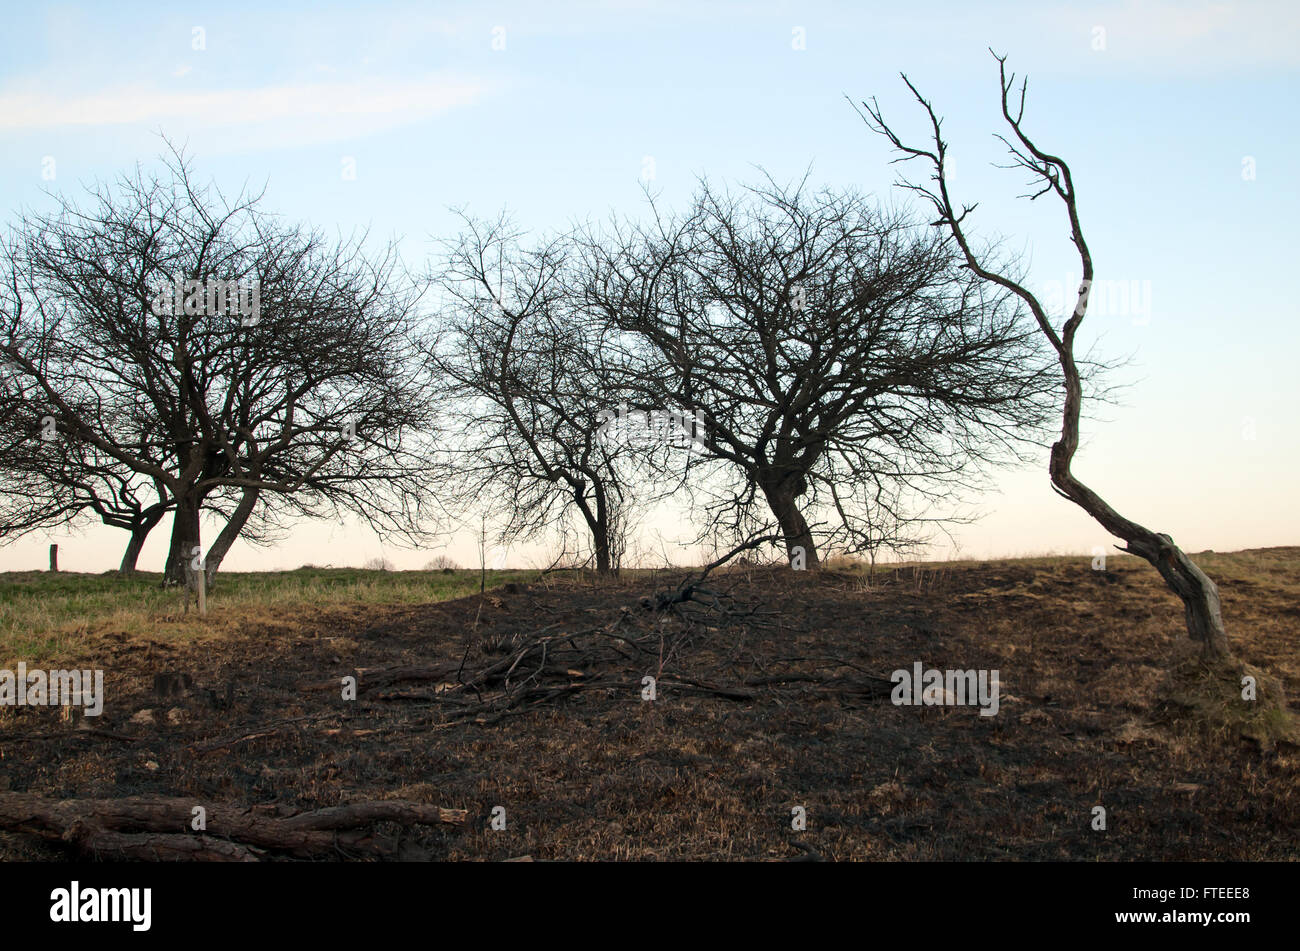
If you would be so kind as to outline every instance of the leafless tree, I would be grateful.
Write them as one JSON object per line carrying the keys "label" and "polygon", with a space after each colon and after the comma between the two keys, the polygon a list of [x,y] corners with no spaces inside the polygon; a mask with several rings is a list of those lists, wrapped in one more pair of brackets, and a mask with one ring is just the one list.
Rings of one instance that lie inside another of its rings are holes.
{"label": "leafless tree", "polygon": [[857,193],[779,185],[769,179],[740,193],[720,192],[704,181],[687,213],[673,215],[652,204],[648,223],[620,224],[587,238],[583,293],[587,309],[645,344],[640,399],[701,414],[700,451],[691,458],[694,486],[706,486],[706,525],[738,540],[761,532],[774,519],[792,562],[818,567],[818,544],[872,544],[863,508],[903,494],[940,500],[979,483],[983,465],[1013,459],[1052,411],[1045,349],[1013,296],[966,273],[954,249],[902,211],[881,209]]}
{"label": "leafless tree", "polygon": [[883,552],[898,557],[921,554],[932,540],[934,530],[946,532],[953,521],[965,521],[953,513],[937,516],[928,515],[931,506],[928,501],[909,498],[899,485],[875,484],[856,486],[867,498],[848,501],[842,499],[843,493],[853,491],[855,486],[831,487],[837,515],[853,528],[842,551],[849,555],[866,555],[868,559],[868,583],[874,583],[876,566]]}
{"label": "leafless tree", "polygon": [[1049,315],[1037,296],[974,245],[966,221],[977,205],[962,205],[959,211],[951,198],[948,177],[948,146],[941,133],[942,120],[905,74],[902,80],[928,117],[931,137],[924,147],[906,144],[885,121],[876,99],[863,103],[865,121],[873,131],[884,136],[900,154],[896,162],[919,160],[930,168],[929,184],[918,184],[904,178],[903,187],[927,200],[939,216],[935,224],[953,238],[969,271],[987,285],[1015,294],[1030,310],[1042,335],[1056,354],[1064,390],[1063,417],[1060,438],[1051,446],[1050,475],[1055,491],[1082,508],[1124,544],[1121,550],[1140,556],[1153,565],[1184,604],[1188,636],[1200,644],[1205,657],[1227,658],[1229,651],[1217,586],[1165,533],[1156,533],[1122,516],[1072,473],[1071,465],[1079,443],[1079,424],[1084,385],[1075,351],[1076,336],[1085,315],[1094,278],[1094,264],[1082,230],[1074,180],[1065,160],[1038,147],[1022,128],[1028,80],[1021,82],[1017,95],[1014,74],[1008,75],[1004,56],[993,54],[999,65],[1001,110],[1011,138],[999,135],[1013,159],[1006,167],[1025,169],[1031,176],[1029,200],[1052,194],[1063,203],[1069,221],[1071,238],[1081,262],[1082,278],[1073,310],[1067,315]]}
{"label": "leafless tree", "polygon": [[454,448],[462,506],[487,504],[501,517],[503,538],[528,538],[562,529],[568,519],[578,517],[588,536],[598,572],[617,572],[625,545],[625,532],[633,499],[629,486],[630,447],[606,436],[599,414],[620,399],[618,349],[609,326],[580,312],[571,289],[569,239],[561,236],[527,248],[504,217],[488,223],[465,217],[465,232],[450,244],[436,283],[443,289],[449,328],[433,361],[450,386],[449,396],[461,417]]}
{"label": "leafless tree", "polygon": [[[93,521],[127,531],[129,538],[118,570],[122,575],[135,573],[139,556],[150,534],[176,506],[163,480],[140,474],[71,434],[57,432],[57,419],[38,401],[24,400],[17,387],[0,385],[0,475],[5,489],[0,494],[0,542],[7,542],[31,533],[56,529],[74,530]],[[252,544],[271,544],[283,529],[270,505],[260,506],[238,536]],[[242,492],[231,500],[229,490],[219,490],[206,497],[203,508],[225,525],[224,535],[232,533],[231,520]],[[128,435],[128,422],[119,417],[117,436],[142,450],[157,441]]]}
{"label": "leafless tree", "polygon": [[35,387],[21,387],[18,375],[7,371],[0,379],[0,479],[4,479],[0,502],[0,540],[9,541],[36,531],[63,527],[72,528],[93,518],[127,531],[131,536],[120,567],[125,574],[133,571],[140,551],[149,534],[172,506],[163,483],[139,475],[82,441],[58,436],[55,419],[40,401],[27,398]]}
{"label": "leafless tree", "polygon": [[[434,415],[430,379],[417,355],[419,289],[403,275],[392,244],[369,255],[365,235],[333,242],[318,232],[283,223],[260,207],[261,195],[242,194],[230,201],[218,189],[197,184],[184,157],[174,152],[160,175],[136,171],[91,190],[87,208],[56,194],[56,211],[23,216],[0,249],[0,353],[25,400],[52,416],[58,437],[71,441],[83,457],[137,483],[152,482],[175,509],[165,582],[189,582],[200,551],[200,514],[206,506],[227,512],[226,525],[202,561],[210,579],[255,512],[321,516],[352,512],[381,532],[417,538],[431,509],[427,437]],[[178,281],[183,282],[174,301],[160,295]]]}

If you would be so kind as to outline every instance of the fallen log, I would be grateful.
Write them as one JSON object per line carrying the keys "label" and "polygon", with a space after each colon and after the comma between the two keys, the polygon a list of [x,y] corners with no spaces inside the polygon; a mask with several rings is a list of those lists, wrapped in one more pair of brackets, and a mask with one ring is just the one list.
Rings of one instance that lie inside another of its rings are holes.
{"label": "fallen log", "polygon": [[129,859],[145,861],[246,862],[258,862],[262,851],[224,840],[198,835],[146,833],[134,834],[98,830],[89,833],[76,843],[82,853],[89,857],[118,860]]}
{"label": "fallen log", "polygon": [[[373,801],[330,807],[280,818],[255,815],[249,808],[226,803],[208,804],[189,798],[132,797],[121,799],[50,799],[29,793],[0,793],[0,830],[32,834],[50,841],[69,844],[88,857],[131,858],[159,861],[257,861],[264,852],[279,852],[304,859],[350,852],[383,856],[391,850],[363,827],[382,821],[409,825],[465,824],[468,811],[406,801]],[[205,831],[191,832],[192,809],[202,804],[206,811]]]}

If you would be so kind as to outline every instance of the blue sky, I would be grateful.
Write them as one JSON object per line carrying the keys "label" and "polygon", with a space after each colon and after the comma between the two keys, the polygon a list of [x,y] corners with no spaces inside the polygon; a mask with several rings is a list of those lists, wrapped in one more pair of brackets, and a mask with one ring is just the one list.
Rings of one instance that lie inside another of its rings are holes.
{"label": "blue sky", "polygon": [[[5,4],[0,50],[0,205],[7,223],[24,206],[42,207],[42,187],[65,191],[158,156],[161,132],[189,148],[199,171],[229,189],[266,183],[268,208],[331,229],[400,236],[408,261],[417,266],[454,227],[449,205],[488,215],[507,207],[524,226],[540,230],[641,208],[643,178],[671,204],[684,200],[701,173],[718,182],[752,181],[760,164],[780,180],[800,176],[898,199],[886,144],[868,133],[844,97],[876,97],[900,128],[924,131],[896,74],[904,69],[945,116],[959,198],[980,203],[975,229],[1029,255],[1029,283],[1045,291],[1076,280],[1060,206],[1019,201],[1021,177],[989,166],[999,159],[996,67],[986,47],[1009,53],[1011,68],[1031,76],[1027,127],[1042,146],[1070,160],[1100,281],[1123,282],[1151,306],[1090,314],[1087,325],[1108,357],[1131,357],[1123,406],[1099,408],[1106,422],[1090,427],[1075,470],[1123,512],[1197,550],[1300,543],[1292,474],[1300,465],[1297,309],[1289,292],[1300,209],[1295,123],[1300,91],[1300,5],[1286,2],[852,3],[255,4]],[[1089,550],[1110,540],[1048,488],[1044,464],[998,477],[1000,491],[976,500],[987,517],[957,535],[967,555]],[[306,561],[352,564],[382,553],[404,567],[418,567],[431,555],[390,549],[355,527],[312,525],[296,530],[277,550],[234,549],[228,568],[294,567]],[[115,565],[125,536],[101,528],[76,538],[34,536],[0,550],[0,570],[38,566],[48,541],[63,541],[67,567],[98,571]],[[452,542],[451,555],[466,564],[474,559],[468,533]],[[165,532],[159,531],[141,566],[161,561]]]}

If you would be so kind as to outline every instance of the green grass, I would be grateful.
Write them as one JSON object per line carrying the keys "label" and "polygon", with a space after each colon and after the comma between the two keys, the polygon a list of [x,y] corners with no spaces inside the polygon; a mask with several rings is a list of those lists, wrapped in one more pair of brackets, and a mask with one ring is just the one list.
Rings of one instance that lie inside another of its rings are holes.
{"label": "green grass", "polygon": [[[208,617],[200,620],[192,607],[187,614],[183,592],[161,588],[161,574],[145,573],[125,579],[112,572],[101,574],[30,572],[0,573],[0,666],[10,666],[16,660],[38,663],[81,657],[88,633],[121,633],[164,641],[220,634],[244,623],[304,610],[347,606],[416,604],[450,600],[478,592],[480,583],[479,571],[384,571],[349,568],[303,568],[288,572],[221,573],[208,598]],[[511,581],[531,582],[539,576],[536,570],[487,571],[486,584],[491,589]]]}
{"label": "green grass", "polygon": [[[12,667],[17,660],[38,665],[93,656],[97,634],[119,633],[166,643],[221,636],[248,626],[312,622],[312,613],[323,609],[356,610],[369,606],[440,602],[474,594],[479,590],[479,571],[387,571],[352,568],[303,568],[287,572],[221,573],[209,598],[208,616],[201,620],[193,609],[186,613],[183,593],[161,588],[159,573],[143,573],[127,580],[110,571],[102,574],[30,572],[0,573],[0,667]],[[1295,569],[1300,548],[1288,547],[1229,553],[1198,553],[1193,556],[1217,582],[1244,585],[1252,601],[1265,600],[1270,604],[1267,624],[1294,624],[1272,606],[1275,600],[1300,601],[1300,583]],[[891,579],[922,587],[949,571],[971,565],[1029,567],[1049,574],[1061,566],[1088,564],[1089,554],[980,561],[878,563],[876,580]],[[1155,588],[1161,587],[1158,575],[1137,558],[1110,551],[1107,568],[1135,571]],[[492,589],[510,581],[534,582],[541,572],[535,570],[487,571],[487,586]],[[866,577],[866,561],[835,557],[827,566]],[[658,576],[656,570],[624,570],[623,579]],[[748,570],[735,566],[723,572]]]}

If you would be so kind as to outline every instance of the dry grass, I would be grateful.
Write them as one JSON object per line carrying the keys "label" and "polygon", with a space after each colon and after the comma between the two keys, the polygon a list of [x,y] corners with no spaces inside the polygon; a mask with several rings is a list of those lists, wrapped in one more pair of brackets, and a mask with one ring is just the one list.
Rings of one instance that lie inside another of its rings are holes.
{"label": "dry grass", "polygon": [[[161,587],[161,575],[147,572],[125,580],[113,572],[101,574],[30,572],[0,573],[0,666],[11,667],[18,660],[50,666],[94,658],[88,650],[96,635],[114,634],[178,644],[198,640],[217,640],[246,628],[288,617],[307,625],[314,612],[327,607],[364,605],[385,606],[439,602],[476,592],[480,584],[479,571],[402,571],[305,567],[294,571],[255,573],[222,572],[208,600],[209,615],[202,620],[184,591]],[[487,571],[487,587],[536,579],[537,571]]]}
{"label": "dry grass", "polygon": [[[1170,711],[1180,678],[1181,608],[1147,565],[1116,556],[1099,572],[1083,557],[879,568],[870,588],[857,568],[811,574],[766,568],[736,569],[718,580],[743,604],[777,610],[767,627],[717,618],[692,625],[666,672],[724,685],[778,674],[806,679],[758,688],[750,701],[662,691],[652,704],[632,690],[588,690],[491,725],[452,720],[435,700],[370,696],[345,704],[336,689],[318,689],[354,668],[479,658],[504,636],[549,625],[579,631],[631,612],[631,622],[648,632],[662,619],[637,607],[640,596],[666,586],[667,578],[642,575],[604,586],[570,580],[435,603],[344,603],[293,611],[255,609],[201,641],[117,632],[93,620],[77,648],[107,669],[109,702],[95,726],[135,738],[128,742],[89,735],[42,708],[7,709],[0,719],[0,786],[54,796],[185,795],[199,802],[277,802],[301,808],[387,795],[469,809],[478,819],[465,830],[419,832],[414,841],[430,855],[459,859],[771,859],[819,855],[832,859],[1295,860],[1300,816],[1300,753],[1292,743],[1252,740],[1239,729],[1192,729]],[[1300,697],[1300,548],[1198,556],[1220,585],[1236,654]],[[1001,670],[1001,711],[987,718],[968,708],[895,706],[868,691],[812,689],[809,678],[884,677],[917,661],[933,667]],[[155,671],[192,672],[198,690],[186,699],[161,701],[150,692]],[[18,836],[0,836],[0,855],[12,858],[51,854]],[[264,735],[205,754],[195,745],[269,727]],[[149,708],[176,710],[175,721],[131,722]],[[506,832],[486,828],[494,805],[507,809]],[[807,809],[808,831],[790,829],[794,806]],[[214,710],[204,690],[218,696],[230,684],[231,705]],[[1092,830],[1092,808],[1107,809],[1107,831]],[[650,671],[627,670],[629,683]]]}

